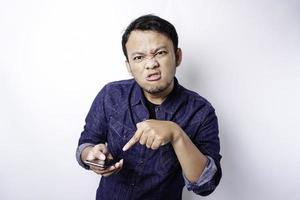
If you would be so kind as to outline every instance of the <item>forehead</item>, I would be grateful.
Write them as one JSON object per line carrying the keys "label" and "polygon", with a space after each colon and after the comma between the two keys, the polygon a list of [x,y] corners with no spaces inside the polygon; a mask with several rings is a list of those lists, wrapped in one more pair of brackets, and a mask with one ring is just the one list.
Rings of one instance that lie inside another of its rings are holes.
{"label": "forehead", "polygon": [[144,51],[148,51],[152,49],[154,49],[158,47],[163,46],[166,48],[173,48],[173,44],[171,40],[168,37],[161,33],[154,31],[147,31],[135,30],[130,33],[128,40],[126,44],[127,51],[132,51],[130,50],[138,51],[136,50]]}

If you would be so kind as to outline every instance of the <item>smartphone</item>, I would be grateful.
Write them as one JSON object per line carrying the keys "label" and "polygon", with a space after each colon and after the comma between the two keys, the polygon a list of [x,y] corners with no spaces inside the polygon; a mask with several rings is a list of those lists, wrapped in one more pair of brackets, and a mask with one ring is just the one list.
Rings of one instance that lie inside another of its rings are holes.
{"label": "smartphone", "polygon": [[89,160],[85,160],[84,162],[85,164],[99,167],[103,168],[107,168],[113,165],[117,162],[119,161],[112,159],[113,160],[108,160],[106,159],[105,161],[97,159],[94,160],[90,161]]}

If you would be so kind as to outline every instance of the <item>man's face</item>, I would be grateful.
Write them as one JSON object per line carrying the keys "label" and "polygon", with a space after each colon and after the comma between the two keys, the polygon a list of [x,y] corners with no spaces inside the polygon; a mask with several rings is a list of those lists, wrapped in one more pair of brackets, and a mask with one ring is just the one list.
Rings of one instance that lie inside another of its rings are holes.
{"label": "man's face", "polygon": [[153,31],[145,31],[135,30],[130,33],[126,46],[128,57],[128,61],[126,62],[127,68],[137,82],[143,89],[143,90],[149,94],[156,95],[168,93],[172,90],[173,86],[173,82],[176,70],[176,67],[180,64],[181,58],[181,51],[182,50],[178,49],[175,55],[173,44],[171,40],[164,35],[160,33]]}

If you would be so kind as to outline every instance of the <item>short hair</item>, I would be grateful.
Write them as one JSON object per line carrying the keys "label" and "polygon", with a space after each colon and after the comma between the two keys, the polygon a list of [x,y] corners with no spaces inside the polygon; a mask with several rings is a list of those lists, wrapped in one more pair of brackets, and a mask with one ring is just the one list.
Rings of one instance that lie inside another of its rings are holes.
{"label": "short hair", "polygon": [[128,61],[128,57],[127,53],[126,44],[129,38],[131,32],[135,30],[148,31],[155,31],[164,35],[169,38],[172,41],[175,53],[178,47],[178,36],[175,28],[171,23],[166,20],[154,15],[150,14],[146,15],[141,16],[130,23],[123,34],[122,39],[122,49],[125,56]]}

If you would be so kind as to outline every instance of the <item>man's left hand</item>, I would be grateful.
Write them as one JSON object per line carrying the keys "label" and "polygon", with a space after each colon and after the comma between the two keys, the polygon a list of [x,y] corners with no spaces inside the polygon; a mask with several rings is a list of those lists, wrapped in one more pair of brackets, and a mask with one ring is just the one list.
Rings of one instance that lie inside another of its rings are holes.
{"label": "man's left hand", "polygon": [[175,140],[181,131],[178,131],[180,127],[175,123],[171,121],[151,120],[146,120],[142,122],[141,122],[136,125],[137,129],[137,130],[131,139],[124,145],[123,150],[124,151],[128,150],[130,148],[135,144],[138,142],[142,145],[146,145],[147,148],[150,148],[154,150],[159,148],[159,147]]}

